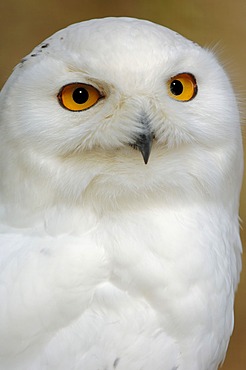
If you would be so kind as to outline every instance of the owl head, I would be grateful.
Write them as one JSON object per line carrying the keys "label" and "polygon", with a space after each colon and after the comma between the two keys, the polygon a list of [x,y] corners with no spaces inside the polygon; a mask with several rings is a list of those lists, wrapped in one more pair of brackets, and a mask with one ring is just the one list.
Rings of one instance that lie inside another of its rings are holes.
{"label": "owl head", "polygon": [[42,208],[52,203],[76,204],[87,199],[103,199],[106,203],[122,199],[128,203],[137,199],[185,199],[219,199],[226,204],[232,198],[233,207],[237,206],[242,173],[242,146],[238,107],[229,79],[213,54],[165,27],[142,20],[123,18],[106,18],[77,23],[56,33],[38,46],[18,64],[1,92],[0,160],[2,197],[5,203],[18,204],[24,207]]}

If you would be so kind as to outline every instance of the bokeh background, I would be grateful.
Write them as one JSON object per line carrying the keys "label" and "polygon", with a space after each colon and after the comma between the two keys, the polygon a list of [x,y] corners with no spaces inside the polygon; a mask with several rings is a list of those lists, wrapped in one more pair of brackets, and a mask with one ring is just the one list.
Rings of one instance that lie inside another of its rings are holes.
{"label": "bokeh background", "polygon": [[[214,49],[218,56],[230,75],[231,79],[240,101],[242,114],[242,124],[245,125],[246,109],[246,53],[246,0],[144,0],[140,1],[126,0],[47,0],[1,0],[0,6],[0,89],[14,67],[22,57],[29,53],[33,47],[59,29],[73,23],[89,19],[110,16],[127,16],[147,19],[171,28],[202,45]],[[244,255],[244,269],[241,277],[241,281],[236,298],[236,320],[234,333],[231,340],[227,356],[222,370],[246,370],[246,259]],[[246,247],[246,181],[245,179],[242,192],[241,201],[242,235],[243,243]],[[246,128],[244,134],[244,141],[246,144]]]}

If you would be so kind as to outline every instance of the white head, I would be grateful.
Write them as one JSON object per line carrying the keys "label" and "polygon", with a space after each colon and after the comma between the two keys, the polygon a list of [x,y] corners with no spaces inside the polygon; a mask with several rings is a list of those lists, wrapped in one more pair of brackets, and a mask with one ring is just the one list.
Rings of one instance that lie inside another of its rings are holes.
{"label": "white head", "polygon": [[[212,53],[166,28],[146,21],[126,18],[108,18],[78,23],[58,32],[35,48],[16,68],[1,92],[0,161],[2,202],[18,204],[22,208],[41,208],[55,203],[76,204],[87,199],[128,200],[156,197],[174,198],[178,196],[192,199],[196,196],[201,197],[219,198],[223,203],[232,198],[233,207],[237,207],[242,171],[242,147],[238,108],[229,80]],[[93,96],[91,102],[85,90],[72,90],[68,103],[63,100],[64,87],[75,83],[84,84],[73,86],[92,89]],[[77,101],[76,110],[70,104],[74,96]]]}

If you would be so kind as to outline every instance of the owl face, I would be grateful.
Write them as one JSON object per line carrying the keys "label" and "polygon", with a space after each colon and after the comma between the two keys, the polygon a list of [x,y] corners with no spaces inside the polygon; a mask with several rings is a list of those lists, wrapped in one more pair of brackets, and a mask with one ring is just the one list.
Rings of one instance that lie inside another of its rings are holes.
{"label": "owl face", "polygon": [[2,92],[3,120],[7,123],[3,128],[8,147],[18,151],[18,161],[22,156],[26,166],[30,166],[30,171],[38,168],[48,174],[55,172],[56,184],[65,181],[70,192],[79,179],[85,185],[75,191],[79,194],[92,181],[97,182],[100,189],[106,184],[107,189],[125,189],[137,192],[141,189],[178,189],[184,191],[194,187],[206,192],[219,188],[225,178],[233,169],[241,142],[240,128],[237,105],[229,80],[212,54],[172,31],[146,21],[121,18],[110,18],[79,23],[58,32],[35,48],[17,67]]}

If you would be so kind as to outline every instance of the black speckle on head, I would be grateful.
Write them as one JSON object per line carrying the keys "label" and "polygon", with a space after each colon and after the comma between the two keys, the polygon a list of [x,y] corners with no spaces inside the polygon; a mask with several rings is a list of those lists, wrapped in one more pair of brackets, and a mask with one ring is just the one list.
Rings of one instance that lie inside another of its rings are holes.
{"label": "black speckle on head", "polygon": [[31,54],[31,57],[36,57],[38,55],[36,54]]}
{"label": "black speckle on head", "polygon": [[116,369],[119,363],[120,359],[121,358],[116,358],[113,364],[114,369]]}
{"label": "black speckle on head", "polygon": [[60,36],[60,40],[63,40],[65,38],[61,37]]}
{"label": "black speckle on head", "polygon": [[41,45],[42,50],[43,48],[47,48],[49,45],[49,43],[48,43]]}
{"label": "black speckle on head", "polygon": [[25,62],[27,59],[28,58],[23,58],[20,62],[21,67]]}

